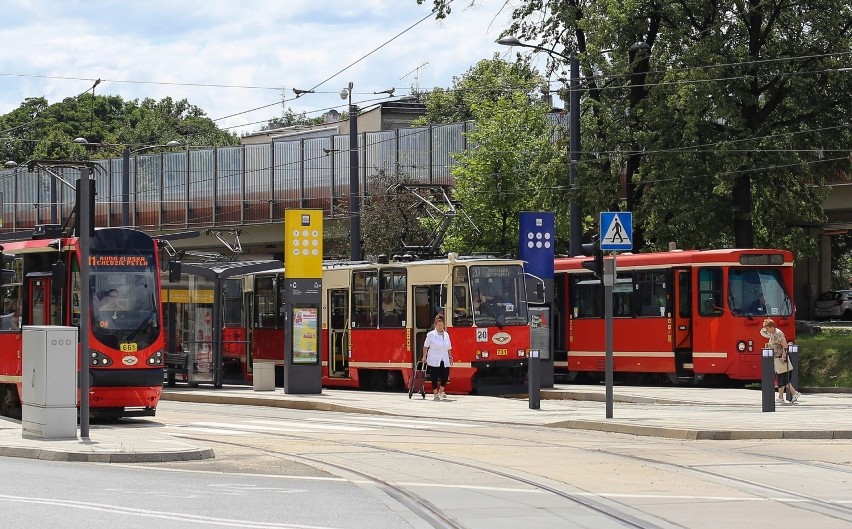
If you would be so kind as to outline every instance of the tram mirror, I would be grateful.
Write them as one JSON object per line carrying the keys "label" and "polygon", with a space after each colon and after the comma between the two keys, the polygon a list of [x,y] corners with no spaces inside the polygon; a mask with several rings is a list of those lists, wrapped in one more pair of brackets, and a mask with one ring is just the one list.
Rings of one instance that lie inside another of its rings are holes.
{"label": "tram mirror", "polygon": [[181,271],[181,261],[177,260],[170,260],[168,266],[168,281],[171,283],[179,283],[182,272]]}
{"label": "tram mirror", "polygon": [[54,295],[58,295],[61,294],[64,284],[67,271],[65,263],[61,261],[53,263],[51,272],[52,272],[51,290]]}

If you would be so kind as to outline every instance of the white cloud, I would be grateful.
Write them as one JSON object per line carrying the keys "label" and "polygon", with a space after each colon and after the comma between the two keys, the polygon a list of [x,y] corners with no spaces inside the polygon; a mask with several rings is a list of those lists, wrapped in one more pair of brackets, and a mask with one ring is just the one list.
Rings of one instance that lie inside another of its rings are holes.
{"label": "white cloud", "polygon": [[[47,0],[17,0],[4,5],[4,19],[18,22],[0,27],[0,36],[7,48],[0,61],[0,114],[13,110],[27,97],[44,96],[52,103],[90,89],[94,78],[105,80],[95,90],[100,94],[120,95],[127,100],[165,97],[184,98],[204,109],[211,118],[218,118],[281,101],[280,87],[286,88],[286,98],[293,98],[292,88],[309,89],[362,57],[430,13],[431,2],[418,6],[415,0],[294,0],[271,2],[210,2],[198,0],[129,2],[116,0],[51,2]],[[355,85],[355,100],[371,99],[373,92],[396,86],[398,96],[414,84],[414,75],[404,76],[426,61],[428,65],[420,70],[420,87],[449,86],[453,76],[461,74],[478,61],[508,50],[494,43],[509,17],[504,12],[495,20],[504,0],[483,0],[474,9],[457,6],[445,21],[426,20],[318,88],[317,92],[285,103],[299,113],[343,105],[337,93],[351,80]],[[260,125],[246,125],[280,115],[281,105],[221,120],[220,126],[240,127],[236,131],[256,130]],[[166,83],[232,85],[273,88],[233,88],[179,85]]]}

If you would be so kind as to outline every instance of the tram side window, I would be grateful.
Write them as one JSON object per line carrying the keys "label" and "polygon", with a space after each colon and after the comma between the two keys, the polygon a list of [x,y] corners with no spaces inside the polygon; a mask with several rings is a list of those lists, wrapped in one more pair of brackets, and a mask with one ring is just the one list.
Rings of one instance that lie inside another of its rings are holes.
{"label": "tram side window", "polygon": [[634,278],[637,301],[639,309],[637,316],[665,316],[668,308],[666,289],[666,275],[664,271],[638,271],[634,273]]}
{"label": "tram side window", "polygon": [[698,273],[698,278],[699,314],[703,316],[716,316],[721,315],[723,311],[722,306],[723,302],[722,293],[722,271],[718,268],[701,268]]}
{"label": "tram side window", "polygon": [[613,317],[633,317],[633,281],[629,274],[618,274],[616,284],[613,288]]}
{"label": "tram side window", "polygon": [[400,327],[404,325],[405,319],[406,297],[406,273],[405,269],[383,269],[381,272],[381,318],[380,325],[383,327]]}
{"label": "tram side window", "polygon": [[275,308],[273,312],[275,315],[275,326],[279,329],[285,329],[286,325],[286,311],[285,298],[286,282],[283,275],[277,275],[274,284],[277,291],[277,298],[275,302]]}
{"label": "tram side window", "polygon": [[376,327],[379,309],[378,303],[379,299],[378,290],[377,271],[372,270],[370,271],[361,271],[353,272],[352,293],[352,303],[353,327],[357,328]]}
{"label": "tram side window", "polygon": [[255,328],[275,328],[275,297],[274,282],[272,277],[257,277],[255,281]]}
{"label": "tram side window", "polygon": [[453,269],[453,296],[452,300],[453,314],[453,326],[473,326],[473,314],[468,273],[468,267],[458,266]]}
{"label": "tram side window", "polygon": [[226,280],[224,284],[223,296],[224,304],[224,322],[225,326],[242,326],[242,320],[243,305],[242,294],[242,280],[232,278]]}
{"label": "tram side window", "polygon": [[604,310],[603,306],[602,287],[600,281],[596,280],[576,280],[572,289],[571,302],[571,311],[575,318],[598,318],[603,317]]}
{"label": "tram side window", "polygon": [[15,330],[20,329],[23,303],[22,296],[22,286],[20,274],[16,274],[16,268],[21,266],[20,259],[16,259],[15,262],[8,262],[3,264],[0,292],[3,302],[3,312],[0,316],[0,330]]}

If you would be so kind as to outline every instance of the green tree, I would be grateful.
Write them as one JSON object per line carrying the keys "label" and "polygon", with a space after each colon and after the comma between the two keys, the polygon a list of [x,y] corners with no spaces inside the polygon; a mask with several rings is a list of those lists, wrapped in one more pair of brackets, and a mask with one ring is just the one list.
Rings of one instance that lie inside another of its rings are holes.
{"label": "green tree", "polygon": [[262,131],[266,131],[298,125],[315,125],[324,123],[324,117],[320,116],[315,118],[308,118],[306,112],[297,113],[287,106],[283,111],[281,116],[269,120],[261,128]]}
{"label": "green tree", "polygon": [[[586,212],[622,207],[634,210],[634,242],[642,249],[659,249],[672,239],[682,247],[765,246],[788,248],[799,254],[810,255],[816,248],[802,227],[822,220],[823,184],[830,178],[849,177],[850,107],[847,94],[852,90],[852,73],[844,70],[852,45],[852,7],[839,0],[806,0],[795,4],[781,0],[737,0],[723,3],[686,0],[673,2],[565,0],[527,0],[513,4],[513,21],[505,33],[545,47],[577,53],[583,72],[582,156],[578,179]],[[450,1],[434,0],[437,17],[448,15]]]}
{"label": "green tree", "polygon": [[519,92],[531,95],[538,89],[548,90],[541,76],[530,67],[528,58],[519,57],[518,62],[503,61],[496,53],[492,59],[479,61],[464,74],[453,78],[451,89],[436,87],[431,91],[420,94],[426,109],[425,114],[413,122],[414,127],[429,124],[438,124],[457,123],[474,119],[473,107],[483,101],[495,102],[512,92]]}
{"label": "green tree", "polygon": [[429,237],[429,226],[420,219],[422,202],[403,186],[413,182],[413,178],[398,168],[395,170],[380,169],[369,178],[367,193],[368,197],[361,210],[361,224],[365,255],[376,256],[382,254],[390,256],[402,251],[405,246],[416,246],[424,244]]}
{"label": "green tree", "polygon": [[[177,101],[167,97],[159,101],[149,98],[127,102],[119,96],[95,96],[87,93],[73,98],[67,98],[60,103],[50,104],[43,98],[28,98],[17,109],[0,117],[0,131],[4,131],[4,140],[0,145],[0,156],[5,160],[23,161],[42,158],[65,159],[99,158],[119,156],[124,146],[164,144],[175,139],[188,146],[214,146],[235,145],[240,142],[236,135],[220,129],[205,114],[203,110],[184,99]],[[115,146],[89,150],[71,141],[80,136],[92,143],[108,144]]]}
{"label": "green tree", "polygon": [[547,118],[550,103],[541,100],[540,91],[545,85],[541,76],[531,69],[526,58],[514,63],[495,58],[480,61],[464,74],[455,78],[451,89],[433,91],[425,96],[427,113],[423,122],[442,123],[471,120],[474,126],[467,136],[469,150],[456,156],[457,164],[452,172],[457,184],[452,197],[461,204],[465,214],[472,222],[455,222],[447,233],[444,249],[463,253],[486,252],[508,255],[517,253],[518,213],[527,210],[555,210],[567,229],[567,193],[559,192],[559,175],[565,173],[564,143],[552,141],[559,136],[557,126]]}

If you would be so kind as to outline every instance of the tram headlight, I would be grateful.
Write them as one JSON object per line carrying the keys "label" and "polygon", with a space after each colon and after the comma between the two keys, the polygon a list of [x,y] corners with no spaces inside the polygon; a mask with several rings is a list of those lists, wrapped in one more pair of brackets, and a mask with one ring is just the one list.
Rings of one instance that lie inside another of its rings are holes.
{"label": "tram headlight", "polygon": [[741,340],[737,344],[737,349],[739,352],[743,352],[746,351],[747,346],[746,342]]}
{"label": "tram headlight", "polygon": [[163,355],[162,351],[157,351],[151,355],[147,359],[147,364],[152,366],[163,365]]}
{"label": "tram headlight", "polygon": [[90,358],[91,356],[90,364],[91,366],[106,367],[112,365],[112,360],[107,356],[102,353],[98,352],[94,350],[90,350]]}

